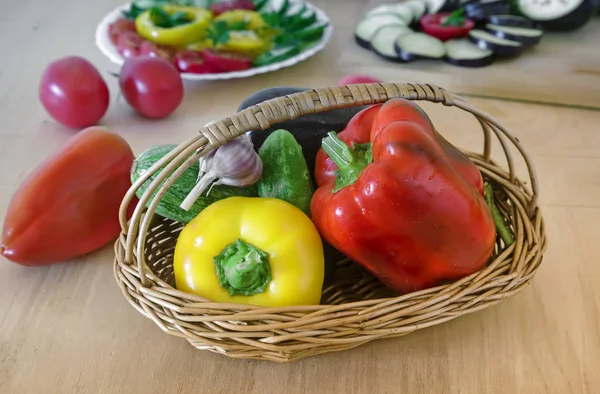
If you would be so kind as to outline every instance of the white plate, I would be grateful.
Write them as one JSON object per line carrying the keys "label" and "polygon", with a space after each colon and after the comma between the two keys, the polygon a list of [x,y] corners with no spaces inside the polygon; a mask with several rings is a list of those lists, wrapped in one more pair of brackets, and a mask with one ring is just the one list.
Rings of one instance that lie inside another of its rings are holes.
{"label": "white plate", "polygon": [[[325,22],[329,23],[320,41],[297,55],[283,61],[264,66],[241,71],[224,73],[204,74],[182,73],[180,74],[183,79],[194,80],[216,80],[225,79],[244,78],[259,74],[275,71],[283,68],[292,66],[313,56],[325,48],[333,33],[333,29],[330,19],[322,10],[307,2],[300,0],[290,0],[291,5],[305,3],[308,9],[314,10],[316,14],[318,22]],[[112,62],[121,66],[125,60],[118,52],[116,48],[110,40],[108,31],[111,23],[121,17],[122,12],[129,9],[131,3],[127,3],[114,9],[101,20],[97,27],[95,36],[96,44],[104,55],[108,57]],[[283,0],[270,0],[271,5],[276,9],[281,6]]]}

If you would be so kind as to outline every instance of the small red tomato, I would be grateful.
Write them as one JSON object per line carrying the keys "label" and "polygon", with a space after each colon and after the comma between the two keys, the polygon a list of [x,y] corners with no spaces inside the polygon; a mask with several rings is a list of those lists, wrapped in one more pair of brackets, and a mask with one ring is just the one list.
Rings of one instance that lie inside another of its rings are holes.
{"label": "small red tomato", "polygon": [[364,84],[377,83],[381,83],[382,81],[372,77],[366,75],[354,74],[350,74],[352,75],[347,75],[343,77],[337,82],[336,86],[341,86],[353,84]]}
{"label": "small red tomato", "polygon": [[141,44],[140,48],[139,55],[145,55],[153,57],[158,57],[170,61],[173,59],[174,50],[166,46],[156,44],[149,41],[144,40]]}
{"label": "small red tomato", "polygon": [[192,50],[183,50],[177,52],[174,57],[176,66],[180,72],[189,73],[201,74],[219,72],[216,70],[212,67],[204,62],[203,58],[200,52]]}
{"label": "small red tomato", "polygon": [[126,60],[121,70],[119,78],[119,84],[124,97],[128,104],[141,114],[150,118],[162,118],[168,116],[179,106],[183,99],[183,84],[178,71],[173,64],[162,58],[146,56],[139,56]]}
{"label": "small red tomato", "polygon": [[106,83],[96,68],[87,60],[77,56],[69,56],[50,63],[43,72],[39,87],[39,98],[47,112],[58,122],[68,127],[75,128],[82,128],[96,125],[105,114],[109,106],[110,93]]}
{"label": "small red tomato", "polygon": [[202,56],[206,64],[220,71],[227,72],[240,71],[249,69],[252,65],[252,58],[242,54],[231,52],[227,52],[206,48],[202,50]]}
{"label": "small red tomato", "polygon": [[121,18],[113,22],[109,27],[109,35],[112,43],[116,45],[119,37],[122,33],[127,32],[136,32],[135,21],[123,18]]}
{"label": "small red tomato", "polygon": [[120,34],[117,40],[117,50],[123,57],[128,58],[139,56],[143,39],[137,33],[128,31]]}

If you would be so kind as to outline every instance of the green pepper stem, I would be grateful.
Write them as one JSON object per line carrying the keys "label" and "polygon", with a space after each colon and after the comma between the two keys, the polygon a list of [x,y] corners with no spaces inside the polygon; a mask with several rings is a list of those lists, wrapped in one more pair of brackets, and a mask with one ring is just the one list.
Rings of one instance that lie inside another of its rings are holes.
{"label": "green pepper stem", "polygon": [[263,293],[271,279],[271,268],[268,259],[268,254],[256,247],[240,239],[239,239],[225,247],[219,255],[214,257],[217,275],[221,286],[227,290],[231,296],[240,295],[250,296],[256,294]]}
{"label": "green pepper stem", "polygon": [[506,245],[507,246],[511,245],[514,241],[514,237],[512,233],[508,228],[505,223],[504,218],[499,210],[495,204],[493,196],[493,191],[492,186],[487,182],[484,187],[484,193],[485,199],[491,211],[494,222],[499,235]]}
{"label": "green pepper stem", "polygon": [[361,172],[366,166],[372,162],[372,143],[362,144],[354,144],[351,148],[339,138],[334,131],[328,133],[327,137],[323,139],[322,146],[325,151],[338,167],[336,171],[336,184],[333,190],[335,192],[356,182]]}

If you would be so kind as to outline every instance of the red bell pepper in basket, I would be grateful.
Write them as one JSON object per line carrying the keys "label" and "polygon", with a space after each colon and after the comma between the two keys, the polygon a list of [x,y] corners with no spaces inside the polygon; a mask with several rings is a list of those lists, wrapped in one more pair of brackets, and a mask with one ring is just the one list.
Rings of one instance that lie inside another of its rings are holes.
{"label": "red bell pepper in basket", "polygon": [[[400,292],[411,292],[463,277],[479,270],[486,264],[494,248],[496,231],[491,213],[482,195],[453,164],[457,161],[448,152],[450,144],[439,139],[428,118],[418,106],[407,100],[393,100],[379,107],[372,107],[356,115],[357,119],[348,125],[364,125],[373,112],[377,111],[367,142],[361,138],[347,146],[333,131],[323,142],[323,148],[336,165],[335,178],[319,187],[311,201],[311,216],[321,235],[333,246],[370,271],[390,288]],[[364,137],[368,128],[361,126],[362,133],[352,135],[357,129],[347,129],[351,140],[359,134]]]}
{"label": "red bell pepper in basket", "polygon": [[[385,103],[371,106],[361,111],[354,116],[343,131],[337,136],[347,144],[355,143],[360,144],[369,143],[380,130],[391,122],[405,120],[417,122],[432,136],[437,138],[442,148],[457,171],[483,196],[484,192],[484,183],[480,171],[468,157],[437,133],[428,117],[420,107],[407,100],[395,99]],[[335,179],[335,172],[337,166],[324,150],[320,149],[316,157],[315,176],[317,185],[321,186]]]}

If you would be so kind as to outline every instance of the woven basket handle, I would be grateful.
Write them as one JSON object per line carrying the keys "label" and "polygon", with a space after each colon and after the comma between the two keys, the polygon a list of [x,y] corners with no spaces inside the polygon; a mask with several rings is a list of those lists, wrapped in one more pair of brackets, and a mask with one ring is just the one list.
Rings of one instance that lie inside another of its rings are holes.
{"label": "woven basket handle", "polygon": [[[379,83],[375,84],[361,84],[315,89],[271,99],[245,109],[228,118],[201,127],[198,134],[180,145],[156,163],[132,185],[121,205],[120,219],[122,228],[127,234],[125,242],[125,261],[130,264],[136,254],[141,283],[146,287],[149,283],[147,275],[154,276],[146,266],[144,252],[146,238],[153,214],[160,201],[174,181],[194,163],[208,152],[249,131],[265,130],[278,123],[306,115],[355,106],[359,106],[383,103],[391,99],[400,98],[416,101],[426,101],[456,107],[471,113],[480,121],[484,134],[483,160],[490,161],[492,144],[491,133],[495,134],[503,149],[507,159],[511,181],[515,181],[514,163],[506,142],[505,137],[513,144],[524,158],[529,174],[532,192],[528,207],[530,218],[536,208],[539,191],[537,176],[531,159],[518,140],[500,124],[490,116],[474,108],[460,97],[434,85],[405,83]],[[142,184],[163,167],[165,167],[150,184],[139,202],[129,223],[126,218],[127,207]],[[149,214],[143,214],[147,205]]]}

